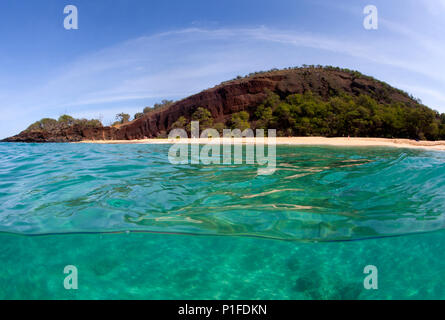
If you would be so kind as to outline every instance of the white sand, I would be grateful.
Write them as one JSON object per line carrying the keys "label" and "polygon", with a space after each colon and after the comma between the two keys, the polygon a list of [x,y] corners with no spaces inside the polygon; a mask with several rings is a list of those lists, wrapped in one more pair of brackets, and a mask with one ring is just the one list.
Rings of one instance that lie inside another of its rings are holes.
{"label": "white sand", "polygon": [[[435,150],[445,150],[445,141],[418,141],[406,139],[365,138],[336,138],[314,137],[279,137],[275,139],[277,145],[315,145],[342,146],[350,147],[371,146],[383,146],[405,148],[417,148]],[[183,143],[203,144],[214,143],[230,143],[230,139],[235,143],[244,143],[248,144],[257,143],[268,143],[267,138],[263,139],[249,138],[239,138],[233,139],[221,138],[219,139],[180,139],[153,139],[131,140],[105,140],[83,141],[79,143],[113,144],[171,144],[180,142]]]}

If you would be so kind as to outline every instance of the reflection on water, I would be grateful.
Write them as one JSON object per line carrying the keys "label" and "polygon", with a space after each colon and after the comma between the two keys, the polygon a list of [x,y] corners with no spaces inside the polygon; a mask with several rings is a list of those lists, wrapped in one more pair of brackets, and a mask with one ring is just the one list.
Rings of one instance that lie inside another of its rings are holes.
{"label": "reflection on water", "polygon": [[437,152],[384,148],[354,148],[277,146],[277,171],[271,176],[260,176],[255,165],[171,165],[167,158],[169,146],[165,145],[15,144],[0,144],[0,231],[27,234],[124,231],[128,230],[169,233],[261,237],[300,241],[326,241],[349,240],[441,230],[444,226],[445,204],[445,153]]}

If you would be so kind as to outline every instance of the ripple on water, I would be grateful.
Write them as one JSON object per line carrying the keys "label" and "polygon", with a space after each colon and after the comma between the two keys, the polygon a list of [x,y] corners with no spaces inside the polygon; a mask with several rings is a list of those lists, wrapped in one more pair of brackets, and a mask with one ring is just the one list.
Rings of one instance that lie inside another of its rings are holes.
{"label": "ripple on water", "polygon": [[258,175],[258,168],[253,165],[173,165],[168,162],[168,145],[105,145],[83,144],[0,144],[0,200],[2,204],[0,215],[0,231],[27,234],[43,234],[52,233],[132,231],[208,235],[244,236],[303,241],[338,241],[426,232],[443,229],[445,209],[445,154],[439,152],[384,148],[348,148],[281,146],[277,148],[277,171],[272,175]]}

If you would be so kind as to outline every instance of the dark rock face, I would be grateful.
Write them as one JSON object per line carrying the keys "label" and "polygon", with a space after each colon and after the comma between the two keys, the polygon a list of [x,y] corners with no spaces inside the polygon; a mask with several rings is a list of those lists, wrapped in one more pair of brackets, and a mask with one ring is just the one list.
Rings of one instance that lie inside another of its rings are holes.
{"label": "dark rock face", "polygon": [[326,99],[343,91],[352,95],[367,94],[380,102],[400,102],[408,104],[415,103],[409,96],[381,82],[349,72],[316,68],[299,68],[301,69],[284,70],[259,74],[255,76],[227,82],[174,103],[166,109],[155,111],[145,115],[141,118],[117,127],[87,128],[73,127],[62,130],[50,132],[34,131],[30,132],[24,131],[17,135],[3,140],[9,142],[73,142],[85,140],[128,140],[161,137],[166,136],[175,121],[182,116],[189,120],[198,107],[208,108],[217,123],[229,119],[231,114],[246,110],[252,114],[257,106],[263,102],[267,95],[267,90],[272,91],[283,97],[290,94],[299,93],[310,91]]}
{"label": "dark rock face", "polygon": [[38,143],[49,142],[57,143],[64,142],[78,142],[84,140],[88,140],[93,139],[90,137],[97,137],[102,136],[104,140],[112,140],[115,135],[116,128],[109,127],[97,128],[89,128],[85,129],[75,125],[75,126],[68,128],[58,130],[50,131],[24,131],[17,135],[4,139],[3,142],[34,142]]}

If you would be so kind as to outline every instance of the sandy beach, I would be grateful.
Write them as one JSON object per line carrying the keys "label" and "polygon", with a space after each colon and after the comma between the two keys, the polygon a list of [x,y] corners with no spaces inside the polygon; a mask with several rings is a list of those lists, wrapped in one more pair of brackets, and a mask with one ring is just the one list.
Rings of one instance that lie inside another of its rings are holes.
{"label": "sandy beach", "polygon": [[[315,137],[276,137],[276,145],[323,145],[332,146],[353,147],[380,146],[404,148],[414,148],[436,150],[441,150],[445,151],[445,141],[418,141],[406,139],[367,138],[349,138],[341,137],[337,138]],[[229,139],[225,138],[209,139],[189,139],[153,139],[131,140],[106,140],[82,141],[78,143],[114,144],[173,144],[178,142],[195,144],[198,143],[202,144],[215,143],[229,143],[232,139],[234,143],[241,143],[246,144],[259,143],[263,143],[264,139],[250,138],[241,138]],[[267,138],[265,140],[267,144]]]}

